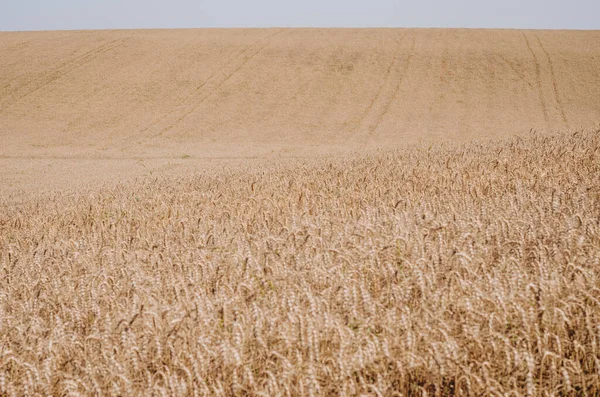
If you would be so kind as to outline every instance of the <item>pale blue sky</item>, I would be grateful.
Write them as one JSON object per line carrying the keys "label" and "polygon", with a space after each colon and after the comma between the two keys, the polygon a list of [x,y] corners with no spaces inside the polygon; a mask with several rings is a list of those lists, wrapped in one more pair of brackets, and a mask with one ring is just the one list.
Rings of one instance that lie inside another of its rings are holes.
{"label": "pale blue sky", "polygon": [[294,1],[282,0],[118,0],[0,0],[0,30],[27,30],[173,28],[230,27],[469,27],[496,28],[569,29],[600,29],[600,0],[498,0],[494,1],[480,0],[409,0],[298,0]]}

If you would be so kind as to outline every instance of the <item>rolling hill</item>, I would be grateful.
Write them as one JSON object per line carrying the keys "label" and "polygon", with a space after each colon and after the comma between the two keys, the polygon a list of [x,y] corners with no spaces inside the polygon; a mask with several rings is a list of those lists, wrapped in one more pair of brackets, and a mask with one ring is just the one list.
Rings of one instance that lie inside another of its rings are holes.
{"label": "rolling hill", "polygon": [[455,140],[525,134],[530,130],[568,130],[596,126],[600,120],[600,31],[547,31],[427,29],[200,29],[196,30],[0,32],[0,154],[5,170],[17,168],[22,175],[3,173],[14,181],[27,179],[28,169],[34,167],[32,175],[40,173],[39,160],[46,159],[69,175],[68,180],[89,178],[90,170],[115,167],[126,170],[117,163],[79,164],[80,176],[74,176],[64,161],[137,160],[157,161],[163,159],[262,158],[272,156],[302,156],[384,146],[399,146],[422,140]]}
{"label": "rolling hill", "polygon": [[0,396],[41,395],[254,395],[499,396],[600,395],[600,52],[600,32],[569,31],[266,29],[262,30],[187,30],[0,33]]}

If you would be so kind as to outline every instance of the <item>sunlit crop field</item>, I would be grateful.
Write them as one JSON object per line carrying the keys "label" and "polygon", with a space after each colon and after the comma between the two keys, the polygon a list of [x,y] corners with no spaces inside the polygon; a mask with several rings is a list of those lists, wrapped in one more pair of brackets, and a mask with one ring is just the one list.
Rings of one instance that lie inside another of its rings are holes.
{"label": "sunlit crop field", "polygon": [[0,395],[391,395],[599,395],[600,389],[600,131],[543,135],[477,143],[418,145],[399,151],[380,150],[352,156],[262,163],[249,167],[229,167],[178,177],[143,178],[133,182],[90,189],[5,196],[0,203]]}

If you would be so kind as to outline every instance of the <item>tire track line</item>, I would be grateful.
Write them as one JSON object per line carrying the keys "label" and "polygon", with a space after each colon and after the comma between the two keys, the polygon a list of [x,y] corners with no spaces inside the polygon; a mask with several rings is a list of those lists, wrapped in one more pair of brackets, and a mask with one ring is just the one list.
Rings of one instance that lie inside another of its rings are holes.
{"label": "tire track line", "polygon": [[[360,127],[371,112],[375,104],[379,99],[384,89],[388,85],[388,81],[390,77],[395,64],[400,56],[400,51],[396,52],[393,57],[384,75],[384,79],[378,88],[375,94],[368,107],[361,113],[355,126],[352,131],[354,132]],[[398,41],[398,44],[400,47],[406,35],[407,34],[403,34]]]}
{"label": "tire track line", "polygon": [[[193,113],[211,96],[236,75],[252,60],[272,43],[268,42],[243,60],[241,64],[237,67],[222,80],[216,84],[216,86],[199,99],[190,109],[186,111],[172,123],[163,129],[157,134],[153,138],[159,137],[160,136],[172,129],[186,118]],[[267,41],[276,36],[284,32],[286,30],[281,30],[275,33],[257,41],[258,42],[263,41]],[[208,83],[208,81],[197,87],[197,92]]]}
{"label": "tire track line", "polygon": [[541,68],[538,60],[533,50],[527,37],[523,31],[522,35],[525,40],[527,47],[533,58],[535,66],[536,77],[538,90],[538,94],[542,109],[545,121],[548,127],[550,125],[550,121],[546,104],[543,98],[542,88],[541,73]]}
{"label": "tire track line", "polygon": [[[228,65],[231,60],[244,54],[249,51],[250,48],[263,39],[261,38],[246,46],[240,51],[234,54],[229,55],[225,60],[225,65],[212,73],[204,81],[188,94],[181,97],[175,101],[173,107],[177,108],[189,102],[206,84],[210,83],[217,74],[222,73],[222,69]],[[149,124],[140,130],[139,131],[140,133],[144,133],[176,113],[176,110],[172,110],[156,118]]]}
{"label": "tire track line", "polygon": [[84,66],[100,56],[121,46],[131,39],[130,37],[120,39],[116,39],[93,49],[68,61],[62,63],[57,67],[47,72],[44,77],[38,78],[14,90],[11,94],[14,94],[24,87],[34,85],[34,88],[21,95],[13,96],[4,101],[3,105],[9,102],[9,104],[0,108],[0,113],[9,108],[18,102],[24,99],[52,83],[67,75],[75,70]]}
{"label": "tire track line", "polygon": [[414,54],[415,44],[415,38],[413,37],[411,46],[408,57],[406,58],[404,66],[401,71],[398,77],[396,85],[392,95],[388,101],[384,105],[383,111],[376,120],[376,122],[369,132],[369,135],[373,135],[376,130],[379,126],[389,111],[392,103],[396,100],[400,91],[401,86],[407,74],[412,58]]}
{"label": "tire track line", "polygon": [[519,79],[525,83],[533,90],[535,89],[531,83],[525,79],[525,78],[506,58],[500,55],[499,57],[506,63],[509,67],[519,78]]}
{"label": "tire track line", "polygon": [[[214,72],[191,93],[187,95],[175,102],[174,107],[177,108],[189,102],[193,98],[194,98],[201,89],[208,84],[219,74],[223,72],[224,67]],[[227,57],[225,61],[225,65],[231,64],[230,60],[244,55],[254,46],[258,43],[264,40],[274,36],[274,34],[265,38],[259,38],[240,51]],[[170,117],[176,114],[178,110],[173,110],[155,119],[155,120],[145,127],[138,131],[144,133]],[[161,131],[153,137],[155,137],[165,132]]]}
{"label": "tire track line", "polygon": [[551,77],[553,89],[556,101],[561,114],[561,118],[568,128],[569,124],[566,116],[564,108],[563,103],[560,97],[557,85],[557,81],[554,69],[553,63],[549,54],[543,45],[538,35],[535,35],[536,38],[540,47],[544,53],[546,57],[550,70]]}
{"label": "tire track line", "polygon": [[[222,68],[213,73],[190,93],[184,96],[178,100],[174,103],[174,107],[176,108],[181,106],[188,102],[197,95],[196,93],[200,91],[205,85],[210,83],[212,79],[220,73],[222,73]],[[157,118],[145,127],[138,131],[143,134],[161,122],[167,119],[178,111],[173,110],[168,112]],[[250,50],[250,48],[264,39],[261,38],[248,45],[242,50],[234,54],[228,56],[225,61],[225,66],[229,64],[231,59],[241,56]]]}
{"label": "tire track line", "polygon": [[131,39],[129,38],[122,39],[117,39],[98,47],[61,64],[57,67],[45,73],[45,76],[34,80],[18,88],[13,93],[18,92],[19,88],[36,85],[33,89],[19,96],[15,97],[9,98],[10,102],[8,106],[0,107],[0,113],[18,102],[50,84],[56,81],[75,70],[87,64],[101,55],[114,49]]}
{"label": "tire track line", "polygon": [[49,75],[53,75],[60,72],[63,69],[71,65],[81,59],[92,54],[97,51],[100,51],[111,43],[105,43],[100,46],[93,49],[75,57],[75,58],[65,61],[59,64],[60,65],[52,69],[44,71],[44,76],[39,77],[32,80],[14,90],[10,94],[18,92],[21,89],[29,86],[34,85],[40,81],[42,85]]}

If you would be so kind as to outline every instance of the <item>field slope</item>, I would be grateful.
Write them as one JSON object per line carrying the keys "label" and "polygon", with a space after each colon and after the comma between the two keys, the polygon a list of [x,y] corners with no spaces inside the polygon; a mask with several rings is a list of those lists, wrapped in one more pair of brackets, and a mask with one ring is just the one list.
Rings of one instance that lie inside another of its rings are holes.
{"label": "field slope", "polygon": [[[436,139],[463,139],[528,133],[531,128],[538,130],[566,130],[597,125],[600,117],[600,31],[558,31],[399,29],[204,29],[190,30],[32,32],[0,33],[0,154],[5,169],[22,170],[21,179],[29,177],[28,167],[42,167],[36,159],[92,159],[231,158],[302,155],[376,146],[396,146],[413,141]],[[85,171],[68,179],[91,178],[92,169],[129,168],[118,163],[81,165]]]}
{"label": "field slope", "polygon": [[0,396],[56,395],[349,396],[507,396],[600,395],[600,36],[600,32],[368,29],[258,29],[0,33]]}

